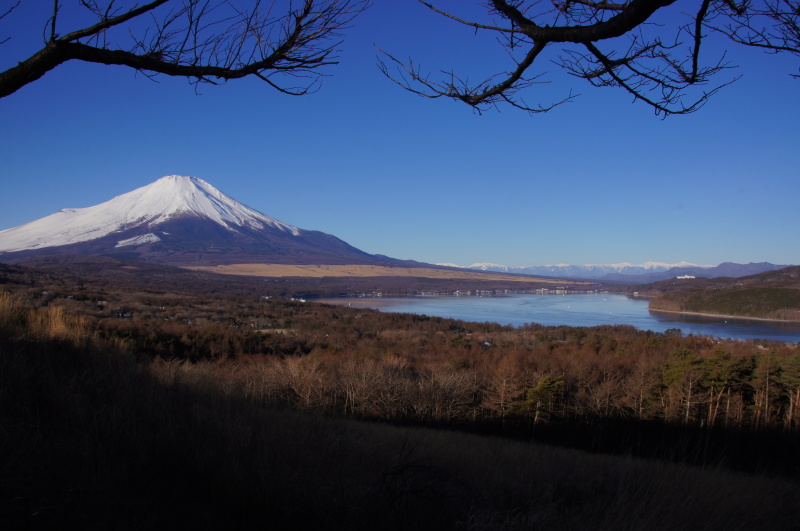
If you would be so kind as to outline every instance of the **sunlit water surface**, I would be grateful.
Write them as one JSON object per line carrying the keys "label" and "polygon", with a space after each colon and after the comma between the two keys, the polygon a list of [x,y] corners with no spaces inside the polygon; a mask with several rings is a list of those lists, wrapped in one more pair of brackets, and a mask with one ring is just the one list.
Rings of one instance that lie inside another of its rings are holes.
{"label": "sunlit water surface", "polygon": [[793,323],[691,316],[649,311],[647,301],[628,298],[622,294],[600,294],[540,295],[514,295],[494,297],[454,296],[423,296],[407,298],[351,299],[350,304],[365,307],[373,307],[385,312],[403,312],[481,322],[493,322],[518,326],[530,323],[537,323],[545,325],[593,326],[607,324],[620,324],[631,325],[639,329],[663,332],[669,329],[680,329],[684,335],[693,334],[729,339],[770,339],[793,343],[800,342],[800,323]]}

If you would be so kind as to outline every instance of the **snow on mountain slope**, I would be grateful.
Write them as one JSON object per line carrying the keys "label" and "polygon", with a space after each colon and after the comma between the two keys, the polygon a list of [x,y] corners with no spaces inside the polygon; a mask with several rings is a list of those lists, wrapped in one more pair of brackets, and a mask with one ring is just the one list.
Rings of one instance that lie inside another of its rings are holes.
{"label": "snow on mountain slope", "polygon": [[475,269],[538,276],[548,276],[564,278],[577,278],[615,282],[648,283],[684,275],[712,278],[724,276],[739,277],[789,267],[788,265],[777,265],[766,262],[745,264],[723,263],[717,266],[693,264],[685,261],[673,264],[650,261],[640,264],[627,263],[570,265],[566,264],[520,267],[510,267],[501,265],[480,263],[467,266],[460,266],[453,264],[436,264],[467,269]]}
{"label": "snow on mountain slope", "polygon": [[675,264],[663,263],[649,261],[642,264],[635,264],[626,262],[611,264],[586,264],[580,265],[560,264],[536,266],[514,267],[489,263],[478,263],[467,266],[460,266],[452,264],[445,264],[451,267],[462,267],[460,268],[533,275],[560,276],[582,278],[601,278],[608,274],[627,275],[638,275],[647,273],[667,271],[674,268],[684,267],[709,268],[713,266],[698,265],[683,261]]}
{"label": "snow on mountain slope", "polygon": [[[295,236],[300,234],[300,229],[260,213],[240,203],[199,178],[173,175],[164,177],[148,185],[121,195],[101,204],[90,207],[77,209],[64,209],[54,214],[15,228],[0,231],[0,252],[12,252],[73,244],[92,240],[137,226],[144,225],[151,227],[182,215],[191,215],[211,220],[223,227],[234,231],[236,227],[259,229],[269,226]],[[119,242],[120,247],[158,240],[152,238],[148,240],[125,240]]]}
{"label": "snow on mountain slope", "polygon": [[130,246],[136,246],[145,244],[149,243],[153,243],[161,241],[161,239],[158,235],[151,233],[143,235],[125,239],[117,242],[115,248]]}
{"label": "snow on mountain slope", "polygon": [[489,263],[475,263],[469,266],[465,266],[464,268],[471,269],[486,271],[495,271],[502,272],[509,271],[509,267],[504,265]]}
{"label": "snow on mountain slope", "polygon": [[638,271],[642,270],[663,271],[677,267],[713,267],[709,265],[700,265],[682,261],[674,264],[649,261],[641,264],[635,264],[627,262],[612,264],[586,264],[579,266],[572,266],[561,264],[553,266],[549,265],[544,267],[580,267],[589,270],[593,269],[610,270],[621,272],[632,269]]}

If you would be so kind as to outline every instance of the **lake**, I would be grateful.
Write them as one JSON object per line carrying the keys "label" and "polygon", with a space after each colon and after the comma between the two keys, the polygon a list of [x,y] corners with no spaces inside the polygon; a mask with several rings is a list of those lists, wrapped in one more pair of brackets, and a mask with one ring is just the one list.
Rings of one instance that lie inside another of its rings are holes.
{"label": "lake", "polygon": [[793,343],[800,342],[800,323],[728,319],[681,315],[649,311],[647,300],[633,299],[621,294],[599,293],[556,295],[524,294],[490,297],[466,296],[421,296],[406,298],[366,298],[339,300],[334,302],[353,306],[376,308],[386,312],[403,312],[481,322],[487,321],[518,326],[530,323],[546,325],[592,326],[608,324],[619,324],[632,325],[638,329],[663,332],[669,329],[680,329],[684,335],[693,334],[729,339],[770,339]]}

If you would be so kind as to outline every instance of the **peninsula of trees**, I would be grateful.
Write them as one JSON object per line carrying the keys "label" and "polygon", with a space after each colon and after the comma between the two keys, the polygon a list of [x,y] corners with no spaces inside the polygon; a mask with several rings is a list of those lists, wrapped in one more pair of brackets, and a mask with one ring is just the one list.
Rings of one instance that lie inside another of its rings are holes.
{"label": "peninsula of trees", "polygon": [[650,303],[650,309],[657,310],[762,319],[792,321],[800,321],[800,267],[796,266],[746,277],[709,279],[699,278],[678,278],[660,282],[638,288],[640,293],[654,298]]}

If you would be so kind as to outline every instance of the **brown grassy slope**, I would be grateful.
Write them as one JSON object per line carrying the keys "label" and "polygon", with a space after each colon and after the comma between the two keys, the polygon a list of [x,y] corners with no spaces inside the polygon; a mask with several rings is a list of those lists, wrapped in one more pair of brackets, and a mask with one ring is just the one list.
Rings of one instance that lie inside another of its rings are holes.
{"label": "brown grassy slope", "polygon": [[579,286],[592,284],[587,282],[578,282],[555,279],[531,277],[519,275],[497,274],[465,270],[431,268],[421,267],[408,268],[366,265],[301,265],[265,264],[235,264],[215,266],[192,266],[187,269],[232,275],[266,277],[305,277],[309,278],[332,277],[397,277],[447,279],[465,279],[542,284],[565,286]]}
{"label": "brown grassy slope", "polygon": [[[327,274],[310,275],[308,271],[296,270],[292,271],[304,276],[281,276],[281,265],[269,264],[277,276],[258,276],[266,272],[257,264],[252,272],[246,264],[241,267],[247,274],[220,274],[205,270],[193,270],[160,264],[91,257],[61,257],[57,260],[32,262],[22,265],[7,265],[0,263],[0,284],[5,276],[10,281],[26,281],[33,275],[49,275],[55,280],[63,278],[90,278],[93,286],[126,286],[132,291],[140,291],[169,289],[196,294],[225,293],[252,296],[251,294],[294,297],[344,296],[357,292],[381,291],[385,294],[410,295],[423,291],[450,292],[469,290],[528,289],[563,287],[580,290],[600,288],[597,283],[577,283],[544,278],[532,280],[533,277],[453,270],[455,274],[463,277],[445,278],[447,269],[429,268],[429,276],[424,276],[426,268],[373,268],[370,273],[390,276],[339,276],[344,270],[322,265],[321,270]],[[422,275],[413,273],[422,269]],[[351,269],[355,266],[343,266]]]}

